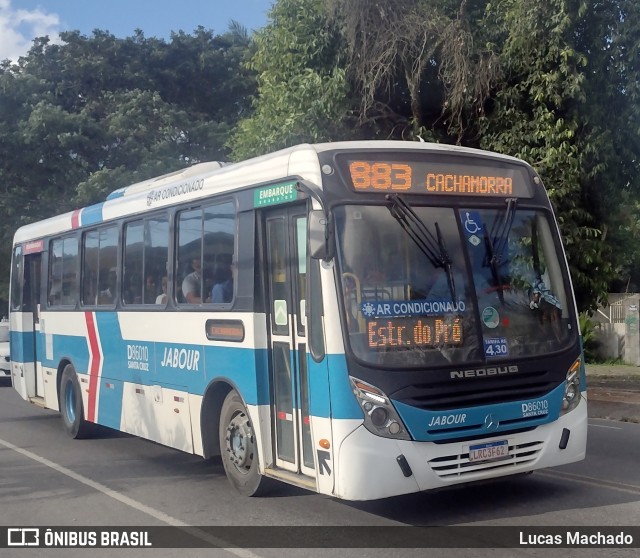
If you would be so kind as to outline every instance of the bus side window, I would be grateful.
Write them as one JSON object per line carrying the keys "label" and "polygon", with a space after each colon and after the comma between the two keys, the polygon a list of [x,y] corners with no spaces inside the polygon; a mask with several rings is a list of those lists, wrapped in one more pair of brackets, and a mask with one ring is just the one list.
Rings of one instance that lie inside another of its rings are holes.
{"label": "bus side window", "polygon": [[11,274],[11,310],[16,311],[20,311],[22,307],[23,289],[23,281],[22,270],[24,263],[21,247],[16,247],[14,251]]}
{"label": "bus side window", "polygon": [[[47,299],[50,306],[60,306],[64,305],[69,306],[75,305],[77,296],[77,272],[78,250],[78,242],[76,236],[72,236],[64,238],[58,238],[53,240],[50,245],[49,268]],[[40,278],[32,278],[36,280]],[[39,281],[37,285],[39,288]]]}

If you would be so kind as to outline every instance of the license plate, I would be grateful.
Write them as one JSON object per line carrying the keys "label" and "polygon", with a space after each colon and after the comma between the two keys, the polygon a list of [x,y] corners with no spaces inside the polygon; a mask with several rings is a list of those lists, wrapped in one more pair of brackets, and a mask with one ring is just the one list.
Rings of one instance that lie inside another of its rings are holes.
{"label": "license plate", "polygon": [[499,440],[492,442],[469,446],[469,462],[489,461],[498,460],[509,456],[508,440]]}

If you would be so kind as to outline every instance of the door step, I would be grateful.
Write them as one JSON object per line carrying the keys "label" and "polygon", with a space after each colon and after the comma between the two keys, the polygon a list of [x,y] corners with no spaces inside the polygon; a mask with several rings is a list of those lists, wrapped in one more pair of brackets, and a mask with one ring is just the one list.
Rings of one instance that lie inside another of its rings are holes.
{"label": "door step", "polygon": [[44,397],[36,396],[37,397],[33,397],[29,398],[29,402],[39,407],[46,408],[45,400]]}
{"label": "door step", "polygon": [[280,469],[266,469],[264,474],[268,477],[277,479],[279,480],[296,486],[300,486],[310,490],[317,491],[317,486],[315,481],[316,480],[308,476]]}

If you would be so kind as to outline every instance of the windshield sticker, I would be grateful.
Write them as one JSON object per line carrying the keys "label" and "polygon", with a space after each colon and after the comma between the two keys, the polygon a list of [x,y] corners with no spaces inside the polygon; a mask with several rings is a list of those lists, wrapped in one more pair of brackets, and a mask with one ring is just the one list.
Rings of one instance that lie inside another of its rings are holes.
{"label": "windshield sticker", "polygon": [[370,301],[362,303],[360,308],[363,315],[368,318],[375,317],[401,317],[424,316],[463,313],[466,309],[466,305],[463,300],[455,301],[441,299],[443,300],[388,301]]}
{"label": "windshield sticker", "polygon": [[466,232],[468,236],[475,235],[482,232],[482,223],[480,213],[476,211],[463,211],[463,225]]}
{"label": "windshield sticker", "polygon": [[495,328],[499,325],[500,321],[499,313],[495,308],[491,307],[487,307],[483,309],[481,316],[482,321],[485,326],[491,329]]}
{"label": "windshield sticker", "polygon": [[477,235],[483,235],[483,226],[481,217],[479,211],[461,211],[461,218],[467,240],[472,245],[477,248],[482,242],[481,238]]}
{"label": "windshield sticker", "polygon": [[487,358],[491,358],[507,356],[509,352],[506,338],[491,338],[487,339],[484,339],[484,353]]}
{"label": "windshield sticker", "polygon": [[560,301],[553,295],[542,280],[537,280],[534,284],[529,293],[530,301],[530,307],[532,310],[537,309],[540,307],[542,301],[549,303],[561,310],[562,308]]}
{"label": "windshield sticker", "polygon": [[468,239],[469,243],[470,243],[475,247],[477,247],[481,242],[480,238],[479,237],[475,235],[471,235]]}

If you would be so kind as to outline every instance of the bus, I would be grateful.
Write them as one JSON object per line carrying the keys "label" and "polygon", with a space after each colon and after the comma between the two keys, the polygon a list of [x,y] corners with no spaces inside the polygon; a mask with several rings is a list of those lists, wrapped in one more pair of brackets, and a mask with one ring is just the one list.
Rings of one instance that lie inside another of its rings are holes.
{"label": "bus", "polygon": [[64,429],[74,438],[88,437],[98,424],[207,458],[220,458],[232,487],[245,496],[263,494],[278,480],[340,499],[370,500],[528,472],[578,461],[585,457],[587,425],[585,370],[575,301],[560,234],[545,188],[533,168],[517,158],[467,148],[418,142],[356,141],[297,146],[234,164],[209,162],[113,191],[103,202],[21,227],[14,238],[10,298],[11,373],[13,386],[26,401],[60,412]]}

